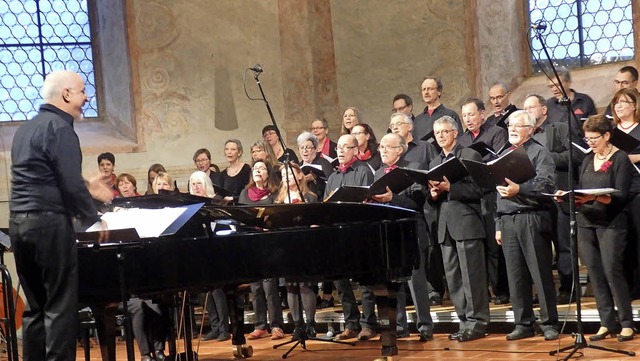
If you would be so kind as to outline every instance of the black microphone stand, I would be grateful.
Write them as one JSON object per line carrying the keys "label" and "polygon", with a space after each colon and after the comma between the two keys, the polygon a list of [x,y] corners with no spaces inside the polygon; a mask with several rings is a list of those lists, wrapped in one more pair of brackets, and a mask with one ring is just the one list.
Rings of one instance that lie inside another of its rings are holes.
{"label": "black microphone stand", "polygon": [[[577,236],[577,227],[575,207],[575,189],[573,157],[573,146],[571,143],[568,148],[569,160],[568,178],[569,206],[570,238],[571,257],[573,280],[573,292],[579,285],[578,251]],[[579,294],[576,298],[576,316],[577,324],[576,331],[573,335],[575,339],[575,344],[548,352],[552,355],[571,350],[563,360],[566,361],[572,357],[577,351],[585,348],[589,348],[631,356],[635,356],[635,352],[608,348],[596,345],[589,345],[583,333],[581,299],[578,291],[571,294]],[[572,127],[572,119],[578,119],[572,108],[571,101],[562,83],[558,73],[552,61],[546,45],[542,36],[543,31],[547,27],[538,27],[533,29],[535,32],[535,36],[540,42],[558,86],[564,97],[559,102],[567,108],[567,117],[568,129],[570,141],[574,135]]]}
{"label": "black microphone stand", "polygon": [[[291,168],[290,155],[284,141],[268,101],[267,100],[260,82],[259,76],[263,69],[257,64],[254,68],[250,68],[254,73],[254,78],[257,84],[266,107],[273,125],[276,129],[280,144],[284,152],[285,156],[284,164],[286,171],[286,183],[288,200],[291,201],[290,185],[288,176],[291,172],[302,203],[306,202],[299,185],[298,181]],[[274,349],[291,343],[295,343],[287,352],[282,355],[283,360],[299,345],[306,350],[306,341],[309,340],[343,344],[355,346],[355,342],[348,342],[308,336],[306,326],[303,315],[303,305],[300,292],[298,292],[297,299],[299,306],[299,314],[300,326],[295,328],[297,339],[293,339],[273,346]]]}

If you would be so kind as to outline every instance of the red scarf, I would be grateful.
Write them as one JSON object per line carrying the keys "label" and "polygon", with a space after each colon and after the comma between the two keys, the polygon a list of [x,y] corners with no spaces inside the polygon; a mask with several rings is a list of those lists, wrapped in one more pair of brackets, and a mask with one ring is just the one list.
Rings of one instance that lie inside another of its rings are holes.
{"label": "red scarf", "polygon": [[359,160],[364,161],[365,161],[371,158],[372,155],[370,150],[368,149],[363,153],[358,153],[356,156]]}
{"label": "red scarf", "polygon": [[322,153],[328,156],[329,156],[330,148],[330,141],[328,137],[325,137],[321,152]]}
{"label": "red scarf", "polygon": [[384,173],[386,174],[399,167],[395,164],[393,165],[392,165],[384,169]]}
{"label": "red scarf", "polygon": [[338,167],[340,172],[342,173],[346,173],[349,167],[355,163],[358,160],[357,157],[353,157],[349,162],[343,165],[344,164],[339,164]]}
{"label": "red scarf", "polygon": [[262,199],[268,195],[270,193],[268,188],[263,189],[259,189],[259,188],[255,186],[248,189],[248,196],[251,201],[256,202]]}

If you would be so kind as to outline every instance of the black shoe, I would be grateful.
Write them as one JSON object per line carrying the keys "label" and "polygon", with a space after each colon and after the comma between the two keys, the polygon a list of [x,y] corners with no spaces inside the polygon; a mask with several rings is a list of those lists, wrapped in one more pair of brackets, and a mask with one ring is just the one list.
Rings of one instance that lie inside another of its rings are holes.
{"label": "black shoe", "polygon": [[215,340],[216,339],[219,337],[219,333],[217,331],[211,330],[211,331],[204,335],[201,339],[203,341]]}
{"label": "black shoe", "polygon": [[506,339],[510,341],[514,340],[518,340],[535,336],[535,332],[533,328],[519,328],[518,326],[515,330],[510,333],[506,335]]}
{"label": "black shoe", "polygon": [[421,331],[420,332],[419,342],[426,342],[432,340],[433,340],[433,333],[430,331],[423,331],[425,330]]}
{"label": "black shoe", "polygon": [[296,341],[300,340],[300,334],[302,333],[302,329],[299,327],[295,327],[295,328],[292,334],[291,341]]}
{"label": "black shoe", "polygon": [[609,336],[614,337],[616,337],[616,333],[613,332],[609,330],[608,330],[605,332],[600,334],[596,334],[589,337],[589,340],[592,341],[599,341],[604,339]]}
{"label": "black shoe", "polygon": [[458,332],[452,333],[448,335],[448,339],[453,341],[454,340],[459,340],[460,336],[465,332],[463,330],[459,330]]}
{"label": "black shoe", "polygon": [[560,305],[568,304],[572,302],[572,301],[575,302],[576,298],[572,296],[570,292],[562,291],[560,291],[557,297],[557,304]]}
{"label": "black shoe", "polygon": [[140,360],[143,361],[156,361],[155,358],[154,358],[149,355],[146,355],[142,356]]}
{"label": "black shoe", "polygon": [[485,337],[485,333],[478,332],[473,330],[467,330],[460,334],[460,335],[458,339],[459,342],[466,342],[476,340]]}
{"label": "black shoe", "polygon": [[539,299],[538,295],[534,295],[536,296],[533,296],[532,300],[532,304],[535,305],[539,305]]}
{"label": "black shoe", "polygon": [[545,340],[548,341],[553,340],[557,340],[559,337],[559,333],[557,330],[553,329],[548,329],[543,331],[544,337]]}
{"label": "black shoe", "polygon": [[501,305],[508,304],[510,303],[510,299],[508,295],[497,295],[494,301],[495,306],[496,305]]}
{"label": "black shoe", "polygon": [[624,342],[632,340],[635,338],[635,330],[632,330],[632,333],[629,335],[625,336],[621,334],[618,334],[617,340],[620,342]]}
{"label": "black shoe", "polygon": [[315,337],[317,336],[317,332],[314,325],[311,325],[307,324],[306,328],[307,336],[310,337]]}
{"label": "black shoe", "polygon": [[332,296],[332,298],[328,300],[324,299],[321,302],[318,306],[317,308],[319,309],[330,308],[334,307],[334,299]]}
{"label": "black shoe", "polygon": [[435,293],[429,297],[431,306],[441,306],[443,303],[442,298],[439,294]]}
{"label": "black shoe", "polygon": [[221,342],[229,340],[231,338],[231,334],[228,332],[224,332],[224,331],[219,334],[219,335],[216,339],[217,342]]}
{"label": "black shoe", "polygon": [[156,350],[155,353],[155,359],[158,361],[163,361],[167,360],[167,356],[164,354],[163,350]]}
{"label": "black shoe", "polygon": [[403,329],[401,330],[397,330],[396,333],[396,338],[398,339],[405,338],[410,336],[410,334],[409,330]]}

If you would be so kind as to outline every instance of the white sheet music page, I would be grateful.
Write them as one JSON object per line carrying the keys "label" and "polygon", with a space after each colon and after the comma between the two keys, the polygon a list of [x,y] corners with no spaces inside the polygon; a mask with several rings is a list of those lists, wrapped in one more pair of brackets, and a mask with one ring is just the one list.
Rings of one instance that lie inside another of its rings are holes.
{"label": "white sheet music page", "polygon": [[[161,209],[127,208],[117,208],[112,212],[106,213],[100,218],[106,222],[108,230],[118,229],[135,228],[141,238],[158,237],[181,215],[188,209],[185,207],[168,207]],[[101,230],[100,223],[96,223],[86,231],[88,232]]]}

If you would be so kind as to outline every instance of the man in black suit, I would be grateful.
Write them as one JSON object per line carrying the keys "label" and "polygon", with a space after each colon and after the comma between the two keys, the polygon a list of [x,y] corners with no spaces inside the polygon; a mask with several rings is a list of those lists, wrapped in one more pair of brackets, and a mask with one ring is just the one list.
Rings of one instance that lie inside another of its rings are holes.
{"label": "man in black suit", "polygon": [[433,122],[443,116],[447,115],[455,119],[460,129],[462,128],[459,116],[456,112],[445,107],[440,100],[443,89],[443,84],[441,80],[432,76],[428,76],[424,78],[420,88],[423,100],[427,104],[423,112],[415,117],[414,128],[412,132],[415,139],[420,140],[427,135],[433,130]]}
{"label": "man in black suit", "polygon": [[511,113],[518,110],[516,106],[510,103],[510,92],[508,86],[502,82],[496,82],[491,87],[489,91],[489,100],[493,108],[493,114],[487,118],[486,122],[490,125],[496,125],[502,128],[506,129],[506,121]]}
{"label": "man in black suit", "polygon": [[[427,297],[427,283],[426,272],[427,252],[429,243],[424,216],[420,214],[418,218],[418,231],[420,255],[420,263],[419,268],[413,270],[409,284],[417,316],[417,327],[420,334],[419,341],[424,342],[433,339],[433,322],[431,318],[429,301]],[[421,169],[420,163],[407,161],[402,157],[408,148],[404,138],[397,134],[391,133],[386,135],[381,139],[379,149],[382,165],[373,176],[376,181],[389,172],[398,167]],[[375,201],[414,210],[421,213],[425,200],[425,187],[418,184],[414,184],[408,188],[397,194],[391,192],[388,188],[386,193],[373,196]],[[398,314],[397,319],[398,325],[398,337],[408,336],[409,332],[406,314],[406,293],[403,286],[398,293]],[[392,122],[395,117],[392,115]]]}
{"label": "man in black suit", "polygon": [[[515,329],[506,336],[506,340],[516,340],[535,336],[534,325],[536,318],[533,310],[531,281],[538,291],[540,303],[540,324],[545,340],[554,340],[559,338],[557,327],[558,317],[554,284],[552,272],[551,217],[549,210],[553,206],[550,199],[540,193],[553,193],[555,189],[554,176],[555,166],[550,151],[532,138],[536,124],[535,119],[524,110],[513,112],[508,120],[509,140],[513,148],[523,147],[535,170],[535,177],[519,184],[505,177],[505,185],[498,185],[496,189],[498,194],[495,238],[497,242],[502,245],[507,267],[511,300],[513,306]],[[505,149],[501,154],[506,154],[511,149]]]}
{"label": "man in black suit", "polygon": [[[492,125],[485,121],[485,105],[479,98],[468,98],[463,105],[461,112],[462,119],[467,129],[458,137],[457,142],[463,147],[478,146],[483,143],[492,150],[490,151],[481,146],[480,151],[485,150],[482,159],[486,163],[496,158],[495,152],[500,151],[508,142],[508,135],[505,129],[496,125]],[[496,243],[494,235],[495,231],[496,190],[493,188],[484,190],[484,194],[481,203],[486,233],[486,242],[485,246],[486,256],[487,272],[492,290],[495,297],[494,303],[498,305],[510,303],[509,287],[504,257],[501,247]]]}
{"label": "man in black suit", "polygon": [[572,131],[578,140],[584,137],[582,125],[589,116],[597,114],[597,110],[594,101],[586,94],[577,92],[571,87],[572,83],[571,75],[569,70],[565,68],[559,68],[558,73],[562,86],[566,92],[571,102],[571,107],[575,117],[572,115],[568,118],[567,112],[567,107],[560,102],[563,96],[560,86],[555,79],[548,82],[548,87],[554,96],[546,100],[546,103],[550,120],[555,121],[567,122],[567,118],[572,120]]}
{"label": "man in black suit", "polygon": [[[438,241],[441,247],[447,281],[451,298],[460,320],[460,330],[448,337],[452,340],[464,342],[483,338],[489,321],[489,303],[487,291],[487,280],[484,249],[485,231],[481,211],[480,201],[483,194],[482,189],[475,184],[471,177],[467,177],[452,184],[446,177],[441,181],[429,181],[430,196],[427,200],[438,208]],[[445,116],[434,122],[434,134],[438,143],[442,148],[441,154],[431,161],[430,168],[435,167],[454,157],[469,160],[481,161],[481,155],[470,148],[464,148],[455,142],[458,132],[457,126],[452,118]]]}

